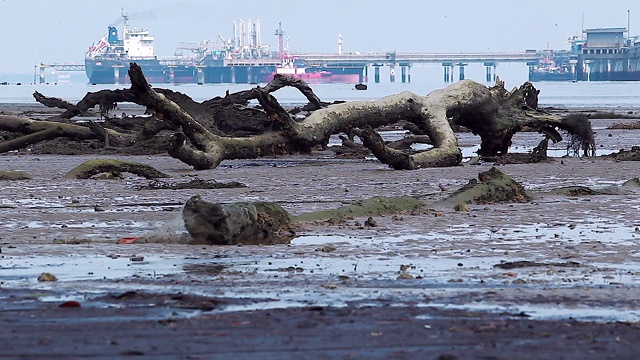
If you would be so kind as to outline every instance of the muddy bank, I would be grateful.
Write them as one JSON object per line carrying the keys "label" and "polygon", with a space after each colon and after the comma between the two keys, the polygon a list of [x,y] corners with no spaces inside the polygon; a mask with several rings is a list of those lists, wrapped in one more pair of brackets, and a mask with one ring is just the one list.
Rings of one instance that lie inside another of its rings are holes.
{"label": "muddy bank", "polygon": [[[0,353],[2,357],[62,358],[66,357],[104,359],[138,356],[157,358],[205,359],[227,359],[231,358],[254,359],[336,358],[363,359],[529,359],[533,353],[537,359],[600,359],[605,358],[630,359],[638,356],[637,324],[580,322],[573,320],[561,322],[528,320],[524,314],[493,314],[465,311],[441,310],[428,307],[396,307],[389,303],[375,306],[352,306],[341,308],[313,306],[303,308],[221,313],[211,311],[195,316],[184,310],[126,307],[118,310],[99,308],[31,308],[14,310],[4,319],[12,321],[12,330],[2,332],[0,339],[4,345]],[[38,332],[33,332],[34,322],[20,320],[37,316]]]}
{"label": "muddy bank", "polygon": [[[167,156],[115,156],[121,160],[148,164],[170,176],[166,182],[185,183],[195,179],[242,183],[245,187],[192,189],[149,186],[149,180],[130,175],[118,180],[64,178],[68,171],[95,156],[67,156],[14,153],[0,156],[0,170],[24,172],[32,178],[0,183],[0,315],[13,331],[3,332],[0,343],[11,344],[0,357],[51,354],[61,357],[148,355],[162,357],[238,354],[243,357],[295,358],[307,353],[326,357],[397,358],[452,356],[459,358],[525,358],[534,351],[547,351],[545,358],[634,358],[639,348],[630,340],[637,334],[640,275],[637,269],[640,200],[637,192],[553,193],[547,191],[563,187],[617,188],[638,175],[637,162],[556,157],[547,163],[498,166],[536,196],[528,203],[469,205],[467,211],[456,211],[454,205],[441,202],[493,164],[396,172],[375,161],[339,160],[327,151],[305,156],[224,162],[216,170],[196,171]],[[365,225],[368,216],[353,214],[336,221],[313,219],[304,222],[291,243],[271,246],[198,246],[175,244],[116,244],[119,238],[154,235],[160,237],[182,236],[181,211],[186,201],[197,194],[224,203],[243,201],[276,201],[292,215],[337,208],[375,197],[408,197],[433,204],[393,214],[373,215],[376,226]],[[638,141],[634,132],[627,130],[597,130],[597,144],[613,152]],[[514,137],[514,148],[522,149],[538,143],[538,133]],[[58,282],[37,282],[42,271],[56,275]],[[80,308],[59,308],[66,301],[77,301]],[[169,333],[177,339],[170,347],[162,341]],[[477,140],[468,133],[461,140]],[[509,263],[523,266],[504,268]]]}

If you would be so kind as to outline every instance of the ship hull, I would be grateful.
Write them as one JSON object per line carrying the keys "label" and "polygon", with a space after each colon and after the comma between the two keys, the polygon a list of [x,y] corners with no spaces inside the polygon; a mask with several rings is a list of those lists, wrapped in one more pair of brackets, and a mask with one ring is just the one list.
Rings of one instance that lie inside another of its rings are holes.
{"label": "ship hull", "polygon": [[[129,84],[130,80],[128,74],[129,62],[136,62],[141,68],[148,82],[152,84],[188,84],[203,83],[210,84],[233,83],[267,83],[273,80],[273,76],[278,73],[277,67],[272,65],[248,66],[224,66],[221,61],[208,61],[202,67],[190,66],[172,66],[166,65],[155,59],[135,60],[124,61],[109,59],[85,59],[86,74],[90,84]],[[328,67],[306,69],[307,72],[291,75],[311,84],[336,83],[361,83],[366,81],[361,67]]]}
{"label": "ship hull", "polygon": [[567,81],[574,81],[577,79],[575,74],[571,73],[557,73],[543,72],[529,71],[529,81],[534,82],[554,81],[558,82]]}
{"label": "ship hull", "polygon": [[[85,59],[85,70],[89,83],[94,84],[126,84],[130,83],[130,79],[128,75],[129,61],[123,61],[107,59]],[[136,62],[141,68],[148,82],[152,84],[157,83],[195,83],[197,79],[195,67],[185,66],[169,66],[163,65],[157,60],[130,60],[130,62]]]}

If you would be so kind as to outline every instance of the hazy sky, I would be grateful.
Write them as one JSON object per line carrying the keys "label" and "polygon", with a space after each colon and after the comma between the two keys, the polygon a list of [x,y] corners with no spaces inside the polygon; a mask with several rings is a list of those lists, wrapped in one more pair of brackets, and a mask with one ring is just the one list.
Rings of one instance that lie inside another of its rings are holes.
{"label": "hazy sky", "polygon": [[32,73],[35,63],[83,62],[86,49],[106,34],[107,26],[119,18],[122,6],[129,15],[133,26],[150,30],[155,37],[155,54],[162,56],[173,54],[178,42],[199,42],[204,39],[215,40],[219,34],[226,38],[232,37],[232,21],[260,19],[263,43],[278,48],[274,32],[280,21],[293,52],[337,52],[337,35],[343,33],[343,51],[378,52],[393,51],[412,52],[523,51],[527,49],[545,49],[548,43],[552,49],[566,48],[567,37],[580,34],[583,12],[585,28],[604,27],[626,27],[628,11],[631,15],[631,34],[640,34],[640,0],[566,0],[544,1],[486,0],[414,0],[392,1],[366,0],[140,0],[105,1],[85,0],[0,0],[0,24],[2,51],[0,58],[0,74]]}

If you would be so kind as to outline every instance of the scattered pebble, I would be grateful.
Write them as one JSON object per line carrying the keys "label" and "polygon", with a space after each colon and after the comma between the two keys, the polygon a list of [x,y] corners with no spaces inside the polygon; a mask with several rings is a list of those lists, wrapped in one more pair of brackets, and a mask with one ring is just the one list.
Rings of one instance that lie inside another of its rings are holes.
{"label": "scattered pebble", "polygon": [[59,305],[59,307],[66,308],[74,308],[81,307],[81,305],[79,302],[75,301],[66,301]]}
{"label": "scattered pebble", "polygon": [[336,247],[330,245],[326,245],[321,248],[316,250],[317,251],[326,252],[324,253],[332,252],[336,250]]}
{"label": "scattered pebble", "polygon": [[56,276],[51,273],[47,272],[43,272],[38,278],[38,281],[41,282],[54,282],[58,280]]}
{"label": "scattered pebble", "polygon": [[412,275],[405,272],[402,272],[397,278],[398,280],[407,279],[414,279],[414,277]]}
{"label": "scattered pebble", "polygon": [[372,227],[377,227],[378,225],[378,224],[372,217],[368,217],[368,218],[364,223],[365,226]]}

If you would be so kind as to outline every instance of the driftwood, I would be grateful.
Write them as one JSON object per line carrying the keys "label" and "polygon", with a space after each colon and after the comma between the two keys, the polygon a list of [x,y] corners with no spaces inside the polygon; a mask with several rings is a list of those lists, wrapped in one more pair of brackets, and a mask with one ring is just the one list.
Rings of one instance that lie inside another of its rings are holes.
{"label": "driftwood", "polygon": [[121,145],[133,142],[135,138],[133,135],[118,132],[111,129],[106,129],[94,123],[89,123],[85,126],[51,121],[34,120],[20,117],[5,115],[0,115],[0,129],[17,133],[22,133],[26,135],[0,143],[0,153],[21,149],[27,146],[41,141],[53,139],[60,137],[66,137],[77,140],[81,140],[98,139],[104,141],[110,140],[111,145]]}
{"label": "driftwood", "polygon": [[[382,162],[396,169],[414,169],[427,167],[459,165],[461,161],[461,153],[452,127],[464,126],[482,138],[478,155],[492,157],[507,154],[513,134],[519,131],[538,131],[554,141],[561,141],[560,128],[572,135],[570,147],[591,156],[595,148],[590,124],[586,117],[564,118],[538,110],[537,105],[539,91],[529,82],[509,92],[499,78],[494,87],[488,87],[470,80],[464,80],[424,96],[405,92],[377,100],[329,104],[321,101],[304,81],[287,76],[275,76],[273,81],[267,85],[197,103],[184,94],[165,89],[154,89],[148,84],[140,67],[133,62],[129,70],[131,85],[129,89],[105,90],[89,93],[76,105],[35,93],[37,101],[66,109],[60,118],[69,119],[98,105],[102,111],[113,109],[118,102],[130,102],[145,106],[153,116],[137,133],[124,132],[123,126],[107,121],[103,123],[68,124],[16,118],[0,115],[0,129],[24,133],[23,137],[0,144],[0,152],[10,151],[43,140],[62,136],[77,139],[96,139],[110,146],[124,146],[156,136],[159,132],[168,130],[173,134],[167,150],[170,155],[198,169],[216,168],[223,160],[285,155],[295,153],[307,153],[318,147],[325,147],[332,134],[347,134],[345,145],[355,149],[354,136],[358,136],[364,146]],[[303,120],[293,116],[302,109],[285,110],[270,93],[285,86],[297,87],[310,103],[304,109],[309,112]],[[386,144],[375,129],[400,122],[417,137],[395,144]],[[434,147],[421,153],[406,149],[413,142],[431,143]],[[247,105],[250,100],[258,100],[260,108],[252,108]]]}

